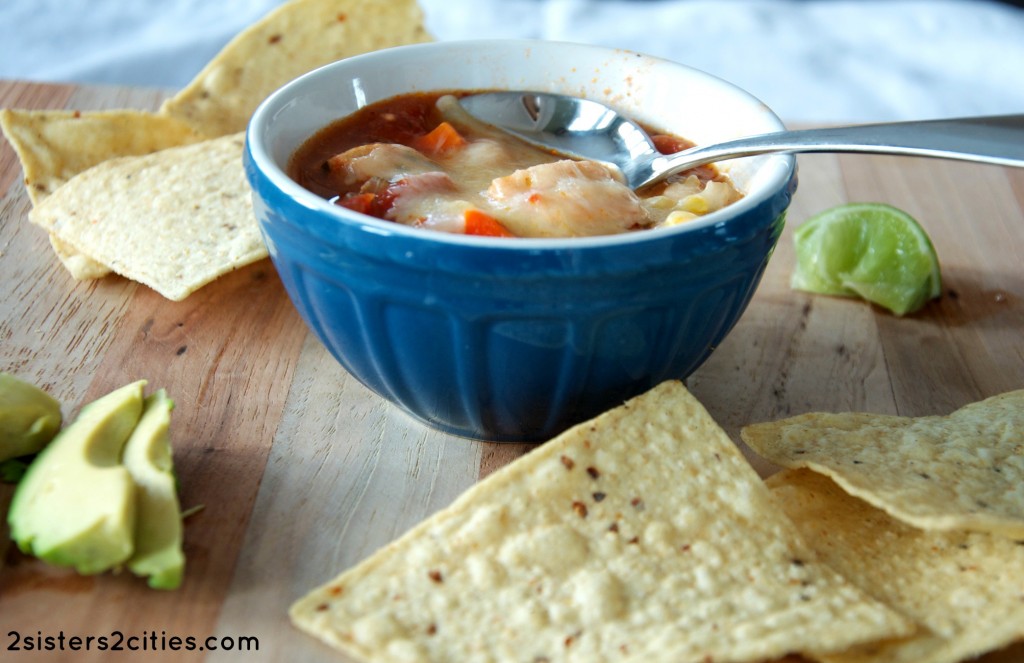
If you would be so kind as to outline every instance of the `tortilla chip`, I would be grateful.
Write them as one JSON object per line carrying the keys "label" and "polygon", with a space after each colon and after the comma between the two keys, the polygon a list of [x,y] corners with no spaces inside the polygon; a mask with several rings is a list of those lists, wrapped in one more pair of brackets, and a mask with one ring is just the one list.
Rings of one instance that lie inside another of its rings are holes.
{"label": "tortilla chip", "polygon": [[109,266],[114,272],[145,284],[171,300],[181,300],[216,277],[267,256],[252,210],[251,194],[242,169],[242,133],[195,144],[167,149],[148,155],[109,160],[73,178],[33,209],[30,218],[56,235],[61,241]]}
{"label": "tortilla chip", "polygon": [[783,467],[806,467],[831,477],[847,491],[907,523],[923,529],[946,530],[970,529],[1024,539],[1024,389],[968,405],[947,416],[913,418],[856,413],[838,414],[813,413],[743,428],[741,438],[756,452]]}
{"label": "tortilla chip", "polygon": [[766,487],[726,435],[680,382],[671,381],[558,437],[487,477],[443,510],[369,558],[294,604],[290,614],[296,626],[366,661],[435,660],[599,661],[613,659],[677,661],[747,661],[772,659],[794,651],[837,651],[859,642],[908,633],[911,626],[894,612],[867,598],[813,556],[775,505]]}
{"label": "tortilla chip", "polygon": [[785,471],[766,480],[777,500],[822,560],[877,599],[915,620],[922,628],[919,634],[902,640],[858,647],[844,654],[821,657],[831,663],[952,663],[1004,647],[1024,636],[1024,545],[1020,542],[981,532],[941,532],[920,530],[899,521],[845,492],[829,478],[806,469]]}
{"label": "tortilla chip", "polygon": [[[2,109],[0,113],[0,128],[16,152],[23,169],[25,187],[32,203],[36,205],[77,174],[111,158],[151,153],[168,147],[196,142],[203,138],[179,119],[133,110],[92,111],[88,112],[57,110],[34,111]],[[51,235],[50,241],[56,253],[73,277],[79,280],[102,277],[110,271],[106,266],[79,252]]]}
{"label": "tortilla chip", "polygon": [[[130,110],[80,112],[0,110],[0,125],[21,161],[30,198],[35,206],[76,175],[109,159],[143,154],[243,131],[255,107],[273,90],[301,74],[332,61],[371,50],[428,40],[421,11],[415,0],[292,0],[238,35],[179,94],[165,102],[159,114]],[[51,246],[65,267],[78,280],[98,278],[110,273],[110,266],[62,237],[50,235]]]}
{"label": "tortilla chip", "polygon": [[51,247],[58,258],[74,279],[79,281],[98,279],[110,274],[111,270],[107,266],[76,250],[51,232],[48,236]]}
{"label": "tortilla chip", "polygon": [[117,157],[148,154],[165,148],[201,141],[203,137],[182,121],[175,118],[134,110],[87,111],[45,110],[36,111],[4,109],[0,111],[0,127],[17,154],[22,166],[26,188],[33,204],[37,204],[74,176],[106,160]]}
{"label": "tortilla chip", "polygon": [[427,41],[429,37],[423,25],[422,11],[414,0],[291,0],[236,36],[183,90],[163,104],[161,112],[182,119],[207,135],[216,136],[243,131],[256,107],[271,93],[289,81],[324,64],[359,54],[388,47]]}

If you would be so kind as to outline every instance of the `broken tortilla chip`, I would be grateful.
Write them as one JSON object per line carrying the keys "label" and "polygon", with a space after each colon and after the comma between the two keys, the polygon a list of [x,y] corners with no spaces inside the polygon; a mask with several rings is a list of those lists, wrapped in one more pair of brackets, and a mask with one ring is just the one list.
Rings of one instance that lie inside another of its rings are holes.
{"label": "broken tortilla chip", "polygon": [[873,601],[814,558],[733,443],[680,381],[670,381],[548,442],[482,480],[453,503],[355,567],[293,604],[290,614],[297,627],[365,661],[426,660],[438,661],[509,660],[542,661],[660,660],[667,661],[763,661],[800,651],[841,651],[856,643],[910,633],[910,624],[885,606]]}
{"label": "broken tortilla chip", "polygon": [[204,134],[216,136],[243,131],[256,108],[271,92],[300,75],[336,60],[383,48],[428,41],[429,37],[423,25],[422,11],[414,0],[291,0],[249,27],[229,42],[184,89],[163,104],[161,112],[184,120]]}
{"label": "broken tortilla chip", "polygon": [[862,645],[842,654],[820,656],[827,663],[953,663],[1002,648],[1024,637],[1024,546],[1021,542],[981,532],[941,532],[921,530],[894,519],[884,512],[845,492],[832,479],[807,469],[786,470],[766,480],[776,499],[822,560],[874,598],[884,602],[917,622],[922,627],[917,634],[904,639]]}
{"label": "broken tortilla chip", "polygon": [[834,414],[812,413],[743,428],[740,437],[754,451],[780,466],[792,468],[805,467],[832,477],[843,489],[909,524],[923,529],[987,531],[1009,537],[1024,538],[1024,390],[1016,390],[966,406],[949,415],[915,418],[857,413]]}
{"label": "broken tortilla chip", "polygon": [[251,194],[242,169],[242,133],[140,156],[119,158],[103,162],[71,179],[32,210],[30,218],[73,248],[109,266],[115,272],[149,286],[170,300],[180,300],[219,276],[268,255],[252,211]]}
{"label": "broken tortilla chip", "polygon": [[[14,149],[22,166],[26,190],[33,205],[38,204],[74,176],[104,161],[118,157],[147,154],[170,147],[197,142],[204,138],[184,122],[175,118],[134,110],[85,111],[49,110],[38,111],[2,109],[0,113],[0,128]],[[73,277],[80,280],[102,277],[110,271],[106,266],[79,252],[51,234],[50,239],[53,249]]]}

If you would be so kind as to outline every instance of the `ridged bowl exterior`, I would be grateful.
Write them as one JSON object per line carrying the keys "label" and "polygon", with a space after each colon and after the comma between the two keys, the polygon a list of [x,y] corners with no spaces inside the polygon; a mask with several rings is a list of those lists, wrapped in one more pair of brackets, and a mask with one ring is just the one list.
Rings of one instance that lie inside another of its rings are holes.
{"label": "ridged bowl exterior", "polygon": [[750,300],[782,230],[784,215],[796,185],[795,168],[770,192],[737,212],[681,232],[644,231],[624,240],[534,242],[530,240],[448,240],[428,231],[411,231],[344,211],[328,213],[272,174],[253,153],[253,130],[251,126],[245,161],[257,218],[276,268],[291,299],[312,331],[348,372],[372,390],[430,425],[467,437],[499,441],[540,441],[671,378],[684,378],[695,370],[733,327]]}

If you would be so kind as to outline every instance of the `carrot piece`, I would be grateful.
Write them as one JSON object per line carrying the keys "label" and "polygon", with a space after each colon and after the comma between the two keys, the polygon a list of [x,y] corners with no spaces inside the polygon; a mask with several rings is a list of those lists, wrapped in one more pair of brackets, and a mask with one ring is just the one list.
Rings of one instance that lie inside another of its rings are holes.
{"label": "carrot piece", "polygon": [[444,156],[465,146],[467,142],[449,122],[441,122],[438,126],[428,133],[414,139],[413,144],[414,148],[430,156]]}
{"label": "carrot piece", "polygon": [[372,209],[375,197],[374,193],[350,193],[336,200],[336,204],[340,206],[360,213],[372,215]]}
{"label": "carrot piece", "polygon": [[465,224],[465,234],[470,235],[500,237],[516,237],[503,224],[489,215],[477,209],[469,209],[464,212]]}

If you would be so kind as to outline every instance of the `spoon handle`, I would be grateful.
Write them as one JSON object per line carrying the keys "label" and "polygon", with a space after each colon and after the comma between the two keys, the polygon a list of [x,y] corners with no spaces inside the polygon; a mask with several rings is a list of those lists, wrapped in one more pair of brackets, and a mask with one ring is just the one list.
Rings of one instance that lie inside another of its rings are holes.
{"label": "spoon handle", "polygon": [[911,155],[955,159],[1017,167],[1024,167],[1024,115],[995,116],[873,124],[779,132],[752,136],[703,148],[697,147],[679,153],[667,159],[664,165],[674,170],[735,157],[780,152],[852,152]]}

